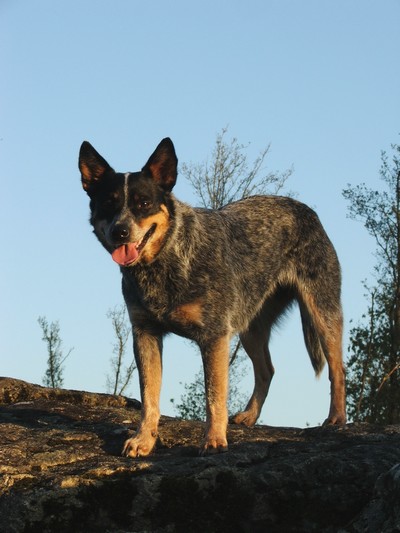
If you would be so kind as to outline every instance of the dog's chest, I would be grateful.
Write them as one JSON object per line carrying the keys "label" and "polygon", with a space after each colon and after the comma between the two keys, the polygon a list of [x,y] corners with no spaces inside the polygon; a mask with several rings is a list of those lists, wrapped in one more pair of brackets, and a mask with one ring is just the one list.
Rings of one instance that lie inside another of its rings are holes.
{"label": "dog's chest", "polygon": [[205,311],[205,299],[193,292],[182,279],[167,279],[159,273],[154,276],[123,276],[123,292],[130,314],[131,319],[134,325],[145,325],[149,323],[158,324],[161,330],[174,332],[186,336],[190,336],[194,329],[198,329],[204,327]]}

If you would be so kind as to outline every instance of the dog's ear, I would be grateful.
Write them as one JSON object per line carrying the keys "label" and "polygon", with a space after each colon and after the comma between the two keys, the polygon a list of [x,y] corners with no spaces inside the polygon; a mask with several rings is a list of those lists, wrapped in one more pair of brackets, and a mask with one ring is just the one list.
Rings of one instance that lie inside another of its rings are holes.
{"label": "dog's ear", "polygon": [[82,186],[87,193],[93,185],[100,180],[103,175],[108,171],[112,171],[112,169],[102,156],[97,152],[89,142],[84,141],[81,146],[79,156],[79,167],[82,179]]}
{"label": "dog's ear", "polygon": [[177,166],[178,162],[173,143],[170,138],[164,138],[157,147],[141,171],[150,173],[153,179],[166,191],[170,192],[176,183],[177,175]]}

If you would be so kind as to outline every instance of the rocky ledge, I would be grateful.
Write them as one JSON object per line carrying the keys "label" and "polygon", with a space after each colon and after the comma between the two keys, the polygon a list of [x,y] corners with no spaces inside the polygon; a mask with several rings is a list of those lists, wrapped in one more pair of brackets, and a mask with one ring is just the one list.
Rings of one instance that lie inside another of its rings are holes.
{"label": "rocky ledge", "polygon": [[197,450],[204,428],[203,424],[163,417],[160,426],[160,437],[155,452],[147,458],[133,459],[119,456],[123,443],[138,422],[140,405],[137,401],[107,395],[45,388],[9,378],[0,378],[0,529],[1,533],[90,532],[286,532],[400,532],[400,426],[379,427],[367,425],[349,425],[344,428],[278,428],[259,426],[252,429],[229,427],[230,451],[224,454],[199,458]]}

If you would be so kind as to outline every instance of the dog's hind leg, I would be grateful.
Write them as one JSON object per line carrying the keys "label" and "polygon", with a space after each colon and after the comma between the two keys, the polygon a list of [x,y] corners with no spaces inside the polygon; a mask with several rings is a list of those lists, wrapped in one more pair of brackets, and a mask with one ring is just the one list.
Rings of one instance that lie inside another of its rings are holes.
{"label": "dog's hind leg", "polygon": [[345,375],[342,356],[342,336],[343,322],[341,309],[339,301],[335,306],[335,298],[331,297],[328,305],[320,295],[311,291],[304,291],[299,301],[305,342],[312,363],[317,375],[321,372],[326,358],[329,369],[329,377],[331,385],[331,397],[329,414],[323,425],[341,425],[346,423],[345,392]]}
{"label": "dog's hind leg", "polygon": [[253,393],[244,411],[238,413],[230,418],[230,423],[241,424],[247,426],[253,426],[258,418],[268,393],[271,382],[274,374],[274,370],[268,345],[272,326],[293,300],[293,295],[290,290],[280,289],[266,301],[262,310],[258,316],[253,320],[246,332],[240,334],[241,342],[253,365],[255,383]]}
{"label": "dog's hind leg", "polygon": [[230,423],[241,424],[247,426],[253,426],[258,418],[270,387],[274,371],[268,346],[269,334],[265,329],[258,324],[252,324],[251,328],[245,333],[240,335],[241,342],[246,352],[249,356],[253,364],[255,384],[253,393],[244,411],[238,413],[230,418]]}

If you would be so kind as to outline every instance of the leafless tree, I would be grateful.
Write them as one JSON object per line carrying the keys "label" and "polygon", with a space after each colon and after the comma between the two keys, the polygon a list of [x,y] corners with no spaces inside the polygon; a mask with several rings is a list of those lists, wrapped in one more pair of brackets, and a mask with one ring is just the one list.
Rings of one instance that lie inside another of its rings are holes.
{"label": "leafless tree", "polygon": [[63,354],[62,345],[62,341],[60,335],[60,328],[58,320],[49,324],[45,317],[39,317],[38,322],[42,330],[42,340],[46,343],[48,355],[46,371],[42,381],[45,386],[55,388],[62,387],[63,383],[63,364],[74,348],[71,348],[66,355]]}
{"label": "leafless tree", "polygon": [[215,144],[211,156],[211,160],[196,164],[192,163],[188,164],[184,163],[180,171],[190,182],[202,205],[207,208],[217,209],[233,201],[257,194],[278,194],[282,189],[293,171],[292,168],[282,172],[272,171],[267,171],[265,167],[266,158],[270,150],[270,144],[263,148],[253,162],[249,163],[246,151],[250,145],[240,144],[236,137],[226,141],[227,128],[223,128],[221,132],[217,134]]}
{"label": "leafless tree", "polygon": [[131,334],[131,328],[126,316],[126,305],[122,305],[108,311],[107,316],[111,321],[116,340],[113,346],[113,356],[111,359],[111,365],[112,371],[107,377],[107,391],[115,395],[123,395],[130,383],[136,367],[134,359],[126,366],[125,363],[126,347]]}

